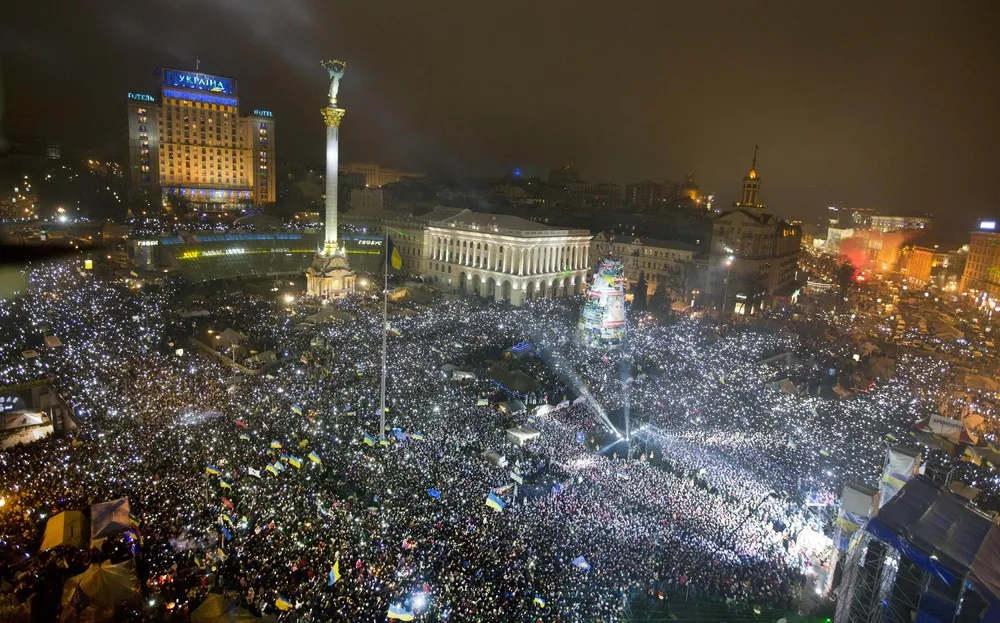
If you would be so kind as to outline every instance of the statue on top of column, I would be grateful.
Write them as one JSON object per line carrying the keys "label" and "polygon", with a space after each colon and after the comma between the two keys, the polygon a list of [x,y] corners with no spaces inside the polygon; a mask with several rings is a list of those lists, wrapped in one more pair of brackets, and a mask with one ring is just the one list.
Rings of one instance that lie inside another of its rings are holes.
{"label": "statue on top of column", "polygon": [[321,66],[327,69],[331,82],[329,92],[329,103],[331,107],[336,107],[340,81],[344,74],[346,67],[346,61],[332,59],[332,60],[321,61]]}

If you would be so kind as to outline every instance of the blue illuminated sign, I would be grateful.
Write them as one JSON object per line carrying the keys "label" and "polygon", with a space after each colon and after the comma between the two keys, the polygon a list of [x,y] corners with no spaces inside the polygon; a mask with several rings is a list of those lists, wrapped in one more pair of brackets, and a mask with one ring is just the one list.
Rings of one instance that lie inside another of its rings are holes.
{"label": "blue illuminated sign", "polygon": [[163,84],[166,86],[229,95],[236,95],[236,83],[233,79],[214,76],[193,72],[187,72],[169,69],[163,69]]}
{"label": "blue illuminated sign", "polygon": [[155,103],[155,98],[151,95],[140,93],[135,93],[129,92],[126,97],[131,100],[138,101]]}
{"label": "blue illuminated sign", "polygon": [[273,113],[268,110],[254,109],[253,114],[254,116],[263,117],[273,117]]}

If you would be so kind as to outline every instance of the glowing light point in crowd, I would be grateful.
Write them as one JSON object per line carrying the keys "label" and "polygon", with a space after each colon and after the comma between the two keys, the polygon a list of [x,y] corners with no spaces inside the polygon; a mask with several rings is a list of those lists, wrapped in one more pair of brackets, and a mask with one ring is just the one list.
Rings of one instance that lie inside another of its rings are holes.
{"label": "glowing light point in crowd", "polygon": [[579,322],[579,338],[587,345],[593,348],[609,348],[618,346],[624,338],[625,322],[624,268],[621,261],[606,258],[599,263],[588,291]]}
{"label": "glowing light point in crowd", "polygon": [[327,106],[320,110],[326,125],[326,187],[325,210],[325,231],[323,248],[318,250],[313,262],[307,271],[307,290],[309,295],[323,299],[334,299],[346,296],[354,291],[356,275],[349,270],[345,247],[338,244],[337,228],[338,224],[337,216],[339,153],[339,127],[346,111],[338,106],[337,99],[340,81],[344,74],[346,62],[338,60],[321,61],[322,66],[327,70],[330,78],[329,100]]}

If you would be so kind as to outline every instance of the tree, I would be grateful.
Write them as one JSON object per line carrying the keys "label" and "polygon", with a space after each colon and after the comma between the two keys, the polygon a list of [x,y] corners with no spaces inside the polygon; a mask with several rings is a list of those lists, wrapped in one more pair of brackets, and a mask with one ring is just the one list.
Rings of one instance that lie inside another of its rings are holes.
{"label": "tree", "polygon": [[841,296],[845,296],[853,282],[856,270],[852,263],[850,261],[846,261],[837,268],[836,278]]}
{"label": "tree", "polygon": [[647,297],[648,285],[645,277],[644,272],[640,272],[639,278],[631,288],[631,292],[633,295],[632,307],[635,311],[644,312],[647,308]]}

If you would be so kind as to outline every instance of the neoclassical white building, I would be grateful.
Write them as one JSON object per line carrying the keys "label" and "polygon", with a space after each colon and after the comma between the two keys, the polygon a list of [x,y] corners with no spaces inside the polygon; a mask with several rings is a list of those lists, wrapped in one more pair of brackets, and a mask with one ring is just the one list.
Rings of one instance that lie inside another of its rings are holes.
{"label": "neoclassical white building", "polygon": [[530,299],[583,293],[590,266],[590,234],[589,230],[556,228],[514,216],[489,214],[448,208],[437,208],[422,217],[410,218],[389,217],[384,220],[404,261],[404,269],[419,274],[442,290],[486,297],[519,305]]}

